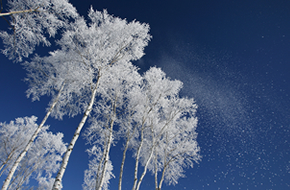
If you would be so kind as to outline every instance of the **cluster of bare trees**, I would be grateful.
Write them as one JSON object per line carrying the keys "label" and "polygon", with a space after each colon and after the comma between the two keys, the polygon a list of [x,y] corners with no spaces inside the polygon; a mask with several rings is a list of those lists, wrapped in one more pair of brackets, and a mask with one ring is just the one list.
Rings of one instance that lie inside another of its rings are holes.
{"label": "cluster of bare trees", "polygon": [[[89,167],[85,172],[83,189],[108,189],[110,179],[116,175],[113,171],[113,164],[110,158],[112,144],[121,141],[125,143],[119,177],[119,190],[122,188],[122,181],[127,152],[131,150],[135,159],[134,179],[132,179],[132,190],[138,190],[146,173],[150,171],[154,176],[156,189],[161,189],[164,181],[170,184],[176,184],[179,178],[184,176],[184,169],[200,159],[196,132],[197,120],[195,113],[197,108],[193,99],[180,97],[179,92],[183,84],[177,80],[171,80],[160,68],[152,67],[147,72],[140,74],[137,67],[130,62],[139,59],[144,55],[144,50],[151,38],[148,25],[134,21],[130,22],[110,15],[105,11],[96,11],[91,8],[88,15],[89,21],[78,15],[75,8],[66,0],[27,0],[23,1],[9,0],[8,5],[9,9],[7,13],[0,13],[2,17],[9,15],[13,18],[8,21],[12,32],[1,31],[0,35],[5,45],[3,53],[11,59],[17,62],[33,53],[36,46],[40,44],[50,45],[47,34],[53,37],[60,27],[63,31],[57,44],[60,48],[43,57],[35,54],[31,60],[22,63],[27,72],[26,82],[30,85],[26,95],[37,101],[42,95],[48,95],[52,97],[46,115],[41,123],[37,126],[35,116],[16,119],[8,124],[0,123],[0,133],[1,145],[0,150],[1,168],[1,175],[7,175],[1,190],[12,189],[21,189],[28,184],[31,177],[37,180],[39,184],[38,189],[61,189],[63,176],[69,160],[70,155],[86,121],[90,117],[90,123],[83,133],[84,137],[92,145],[87,151],[92,158],[89,162]],[[64,115],[74,116],[83,113],[83,117],[76,127],[74,135],[68,146],[62,142],[63,134],[59,133],[55,135],[48,131],[48,127],[44,125],[50,115],[60,120]],[[140,169],[144,169],[138,177]]]}

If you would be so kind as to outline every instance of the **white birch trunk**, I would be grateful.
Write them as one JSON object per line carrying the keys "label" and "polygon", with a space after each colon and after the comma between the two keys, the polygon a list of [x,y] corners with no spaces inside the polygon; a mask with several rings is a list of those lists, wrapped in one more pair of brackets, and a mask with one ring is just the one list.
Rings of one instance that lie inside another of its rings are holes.
{"label": "white birch trunk", "polygon": [[2,187],[2,190],[7,190],[7,189],[14,174],[19,164],[23,158],[24,157],[31,146],[33,142],[37,136],[38,134],[41,130],[44,124],[51,113],[51,112],[55,106],[58,101],[59,98],[61,94],[64,87],[65,83],[63,83],[56,98],[45,116],[41,123],[36,130],[29,141],[25,148],[20,154],[17,158],[9,172],[9,173]]}
{"label": "white birch trunk", "polygon": [[153,146],[149,157],[147,161],[146,162],[145,167],[144,165],[144,170],[138,182],[136,190],[139,190],[141,183],[147,171],[147,167],[148,167],[150,161],[151,161],[153,154]]}
{"label": "white birch trunk", "polygon": [[[167,145],[164,151],[165,151],[164,162],[164,164],[161,178],[159,183],[158,190],[161,190],[161,187],[164,180],[165,174],[165,172],[170,161],[168,162],[166,162],[166,160],[168,156],[167,152],[166,154]],[[167,144],[168,146],[168,143]]]}
{"label": "white birch trunk", "polygon": [[166,162],[166,158],[169,157],[167,155],[169,154],[165,154],[164,159],[164,165],[161,178],[159,183],[158,190],[161,190],[161,187],[164,180],[165,175],[165,171],[166,171],[168,164],[169,166],[170,161]]}
{"label": "white birch trunk", "polygon": [[97,188],[96,186],[96,190],[101,190],[104,182],[104,178],[106,170],[109,157],[109,154],[112,141],[112,136],[113,128],[114,120],[112,120],[110,126],[110,132],[107,146],[106,150],[106,154],[105,156],[103,169],[99,185],[98,186]]}
{"label": "white birch trunk", "polygon": [[155,174],[155,189],[158,190],[158,173],[157,162],[157,158],[156,147],[154,151],[155,153],[155,172],[154,170]]}
{"label": "white birch trunk", "polygon": [[126,157],[126,153],[128,149],[130,140],[131,140],[134,135],[135,131],[137,127],[138,126],[135,126],[131,134],[130,131],[128,131],[126,144],[125,147],[125,148],[123,152],[123,156],[121,165],[120,170],[119,182],[118,187],[119,185],[118,190],[121,190],[122,184],[122,180],[124,165]]}
{"label": "white birch trunk", "polygon": [[[8,162],[12,157],[15,150],[15,147],[9,154],[7,157],[7,158],[2,164],[0,168],[1,174],[0,172],[0,177],[1,177],[6,168],[9,166],[9,165],[10,164],[6,165]],[[3,168],[4,166],[4,170]]]}
{"label": "white birch trunk", "polygon": [[162,175],[158,188],[158,190],[161,190],[162,184],[163,183],[165,174],[166,166],[165,166],[163,170]]}
{"label": "white birch trunk", "polygon": [[111,118],[110,127],[110,131],[109,135],[108,140],[106,151],[104,162],[103,169],[99,185],[100,186],[96,187],[96,190],[101,190],[104,182],[104,178],[107,166],[107,165],[109,158],[110,147],[111,147],[113,136],[112,138],[113,132],[113,128],[116,115],[116,107],[118,96],[116,95],[113,105],[113,118]]}
{"label": "white birch trunk", "polygon": [[[101,166],[103,165],[103,161],[105,157],[106,151],[106,149],[104,148],[101,160],[99,162],[98,169],[96,177],[96,181],[95,185],[96,183],[95,187],[96,189],[99,185],[99,179],[101,171]],[[108,145],[106,144],[103,146],[105,147]]]}
{"label": "white birch trunk", "polygon": [[97,80],[95,88],[93,89],[91,99],[87,108],[82,119],[77,128],[71,141],[63,158],[61,166],[57,175],[55,179],[54,184],[52,189],[55,190],[60,190],[61,188],[62,180],[66,167],[68,163],[69,158],[75,144],[85,123],[87,118],[91,111],[95,100],[95,96],[97,91],[99,79],[100,79],[100,75],[99,75]]}
{"label": "white birch trunk", "polygon": [[152,141],[152,146],[150,154],[145,164],[143,173],[142,174],[138,182],[136,190],[139,190],[141,183],[147,171],[148,166],[153,156],[155,144],[154,132],[153,127],[155,126],[151,126],[152,139],[153,143]]}
{"label": "white birch trunk", "polygon": [[119,182],[118,187],[119,185],[118,190],[121,190],[122,182],[122,180],[124,165],[126,157],[126,153],[128,148],[129,142],[130,139],[128,138],[126,142],[125,148],[123,152],[123,156],[121,165],[120,170]]}
{"label": "white birch trunk", "polygon": [[137,179],[138,171],[138,167],[140,154],[143,143],[143,129],[142,127],[141,134],[141,139],[140,144],[137,151],[136,158],[135,168],[134,177],[134,182],[132,190],[135,190],[136,188],[138,177]]}

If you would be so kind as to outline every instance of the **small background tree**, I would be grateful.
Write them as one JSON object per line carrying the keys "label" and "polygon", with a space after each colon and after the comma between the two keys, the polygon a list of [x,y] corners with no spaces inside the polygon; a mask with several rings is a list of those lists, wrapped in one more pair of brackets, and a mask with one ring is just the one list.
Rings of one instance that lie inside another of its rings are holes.
{"label": "small background tree", "polygon": [[[44,126],[36,140],[32,145],[30,149],[20,163],[20,167],[16,171],[7,189],[22,189],[31,187],[29,181],[32,179],[36,180],[38,184],[38,189],[51,189],[53,184],[53,174],[55,174],[60,166],[61,158],[66,149],[66,146],[62,139],[64,134],[60,133],[54,134],[48,131],[49,127],[48,126]],[[38,126],[36,122],[37,117],[33,116],[31,117],[17,118],[16,120],[9,123],[0,123],[0,139],[4,146],[0,146],[1,171],[1,175],[7,175],[9,170],[24,147],[30,139],[30,138]]]}

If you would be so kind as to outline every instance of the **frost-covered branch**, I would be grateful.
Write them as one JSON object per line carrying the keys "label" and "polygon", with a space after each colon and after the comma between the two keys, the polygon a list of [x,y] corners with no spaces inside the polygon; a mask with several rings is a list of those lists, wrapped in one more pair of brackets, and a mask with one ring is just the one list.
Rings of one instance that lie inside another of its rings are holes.
{"label": "frost-covered branch", "polygon": [[[51,44],[47,38],[47,34],[50,37],[54,37],[57,32],[60,28],[68,28],[68,21],[71,19],[75,19],[79,16],[74,7],[66,0],[24,0],[20,1],[16,0],[8,0],[7,5],[8,9],[6,13],[0,13],[0,16],[5,19],[8,23],[12,30],[8,32],[4,31],[0,31],[0,36],[3,40],[4,46],[5,46],[2,52],[6,56],[16,62],[21,62],[23,57],[27,57],[35,51],[35,47],[41,44],[48,46]],[[7,20],[4,16],[10,16],[12,19]]]}
{"label": "frost-covered branch", "polygon": [[27,13],[37,12],[39,8],[38,6],[37,8],[33,9],[25,10],[17,11],[13,11],[6,13],[0,13],[0,16],[9,16],[14,14]]}

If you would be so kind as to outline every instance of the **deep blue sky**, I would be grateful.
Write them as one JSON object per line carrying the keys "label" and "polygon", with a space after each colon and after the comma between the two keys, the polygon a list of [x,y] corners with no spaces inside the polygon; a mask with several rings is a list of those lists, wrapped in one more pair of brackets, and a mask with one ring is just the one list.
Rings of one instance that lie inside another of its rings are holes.
{"label": "deep blue sky", "polygon": [[[180,180],[178,186],[163,186],[163,190],[180,189],[200,190],[205,189],[275,189],[279,190],[290,189],[290,99],[290,0],[223,0],[219,1],[209,0],[200,1],[190,0],[169,1],[161,0],[123,0],[95,0],[79,1],[71,1],[81,14],[85,16],[91,4],[97,10],[107,9],[109,13],[129,21],[136,20],[150,24],[153,39],[145,50],[146,54],[143,58],[135,63],[144,71],[154,65],[161,67],[171,78],[181,80],[184,84],[182,96],[194,97],[199,107],[197,114],[199,118],[198,130],[198,142],[201,148],[202,161],[186,171],[186,178]],[[44,116],[49,98],[42,98],[40,102],[32,102],[24,96],[27,86],[22,80],[26,75],[19,64],[14,64],[0,54],[1,65],[0,76],[1,91],[0,96],[0,121],[9,121],[17,117],[36,115],[41,120]],[[64,177],[64,190],[81,189],[83,178],[83,172],[87,167],[87,155],[84,151],[85,143],[81,138],[74,149],[71,159]],[[65,135],[65,141],[69,142],[81,117],[77,117],[72,119],[66,118],[62,121],[57,121],[51,118],[47,122],[53,131],[63,131]],[[140,189],[153,189],[154,179],[148,173]],[[121,153],[111,154],[117,179]],[[132,174],[125,174],[124,184],[130,189],[132,185]],[[1,29],[8,27],[4,20],[1,20]],[[111,183],[111,189],[116,189],[117,181]],[[130,163],[127,163],[127,170],[131,170]],[[114,149],[120,148],[120,143]]]}

